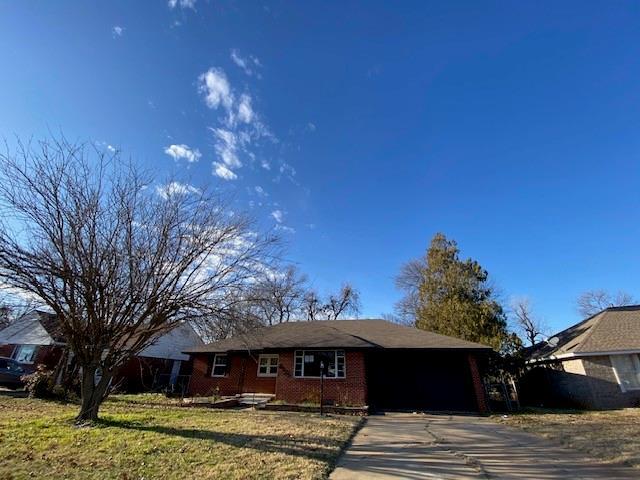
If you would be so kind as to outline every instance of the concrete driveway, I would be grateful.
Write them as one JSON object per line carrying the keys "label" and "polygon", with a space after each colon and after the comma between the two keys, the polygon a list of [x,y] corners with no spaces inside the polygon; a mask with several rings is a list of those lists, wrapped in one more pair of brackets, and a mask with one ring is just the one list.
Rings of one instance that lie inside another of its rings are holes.
{"label": "concrete driveway", "polygon": [[596,462],[568,449],[553,445],[539,437],[492,422],[484,418],[463,416],[392,414],[381,416],[371,416],[339,461],[336,469],[330,476],[331,480],[358,479],[533,479],[537,480],[556,479],[640,479],[640,471],[630,467],[612,466]]}

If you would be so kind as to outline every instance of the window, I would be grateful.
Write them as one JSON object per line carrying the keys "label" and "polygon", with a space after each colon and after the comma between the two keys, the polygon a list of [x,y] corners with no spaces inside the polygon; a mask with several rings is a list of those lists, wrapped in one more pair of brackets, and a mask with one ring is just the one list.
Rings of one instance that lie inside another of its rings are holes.
{"label": "window", "polygon": [[277,355],[260,355],[259,358],[258,372],[258,376],[263,377],[273,377],[277,376],[279,360]]}
{"label": "window", "polygon": [[227,363],[228,359],[226,354],[215,354],[213,363],[211,375],[215,377],[224,377],[227,373]]}
{"label": "window", "polygon": [[13,357],[14,360],[20,363],[33,363],[35,356],[37,345],[21,345],[17,346],[14,352]]}
{"label": "window", "polygon": [[640,360],[637,354],[633,354],[629,355],[611,355],[610,358],[619,384],[623,392],[630,390],[636,390],[640,389]]}
{"label": "window", "polygon": [[295,368],[294,375],[297,377],[320,377],[322,365],[325,378],[345,378],[345,354],[343,350],[308,351],[295,351]]}

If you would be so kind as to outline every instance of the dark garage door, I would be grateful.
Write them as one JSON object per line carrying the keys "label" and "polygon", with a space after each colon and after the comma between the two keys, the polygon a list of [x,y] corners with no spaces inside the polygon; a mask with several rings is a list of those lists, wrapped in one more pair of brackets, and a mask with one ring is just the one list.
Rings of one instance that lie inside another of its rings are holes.
{"label": "dark garage door", "polygon": [[366,366],[369,404],[373,410],[393,409],[402,410],[464,411],[478,411],[466,354],[443,352],[412,352],[387,350],[368,354]]}

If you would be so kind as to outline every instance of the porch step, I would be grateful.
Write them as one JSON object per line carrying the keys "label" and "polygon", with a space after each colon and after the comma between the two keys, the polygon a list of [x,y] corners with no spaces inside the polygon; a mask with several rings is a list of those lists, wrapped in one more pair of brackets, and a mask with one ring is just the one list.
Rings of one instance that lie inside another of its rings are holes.
{"label": "porch step", "polygon": [[272,394],[258,393],[244,393],[238,396],[238,401],[240,405],[249,406],[262,406],[264,405],[276,396]]}

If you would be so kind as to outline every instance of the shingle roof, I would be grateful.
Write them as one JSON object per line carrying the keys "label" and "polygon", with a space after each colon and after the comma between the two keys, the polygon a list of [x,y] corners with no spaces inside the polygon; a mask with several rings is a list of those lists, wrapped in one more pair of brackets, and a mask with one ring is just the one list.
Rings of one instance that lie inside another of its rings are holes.
{"label": "shingle roof", "polygon": [[555,346],[547,342],[542,342],[529,349],[529,359],[534,360],[542,360],[570,353],[579,354],[640,350],[640,305],[620,307],[610,307],[561,332],[549,338],[557,337],[558,341]]}
{"label": "shingle roof", "polygon": [[47,312],[36,310],[21,317],[4,329],[0,331],[0,344],[17,344],[40,345],[52,345],[65,342],[60,329],[59,324],[53,314]]}
{"label": "shingle roof", "polygon": [[392,323],[384,320],[372,319],[368,320],[346,320],[302,322],[290,322],[258,329],[249,334],[241,335],[188,350],[186,353],[219,352],[274,349],[309,348],[346,348],[369,349],[376,348],[399,349],[448,349],[471,350],[491,350],[488,346]]}

